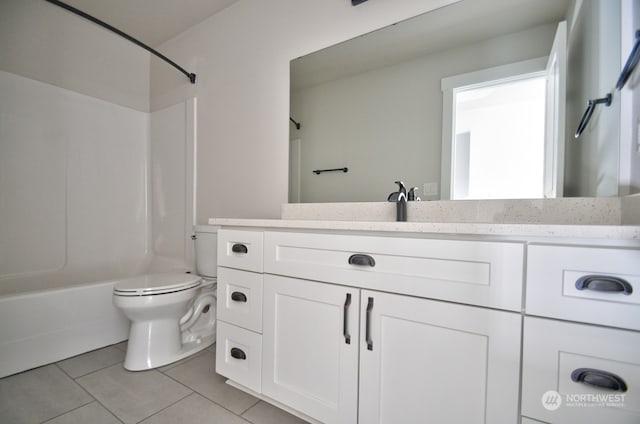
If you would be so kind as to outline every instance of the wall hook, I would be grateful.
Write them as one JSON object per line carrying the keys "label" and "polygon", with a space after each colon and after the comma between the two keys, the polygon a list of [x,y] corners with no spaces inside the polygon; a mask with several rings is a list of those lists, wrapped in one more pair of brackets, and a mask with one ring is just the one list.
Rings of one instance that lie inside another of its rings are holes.
{"label": "wall hook", "polygon": [[612,99],[611,92],[604,97],[596,99],[592,99],[588,101],[588,105],[586,110],[582,117],[582,118],[575,133],[575,138],[578,139],[582,134],[586,128],[592,116],[595,109],[598,104],[603,104],[607,107],[611,105]]}

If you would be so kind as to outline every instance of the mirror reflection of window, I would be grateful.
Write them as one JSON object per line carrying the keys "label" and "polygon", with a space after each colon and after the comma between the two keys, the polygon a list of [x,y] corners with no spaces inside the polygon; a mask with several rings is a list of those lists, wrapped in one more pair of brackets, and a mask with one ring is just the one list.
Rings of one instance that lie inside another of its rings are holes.
{"label": "mirror reflection of window", "polygon": [[513,81],[491,81],[479,87],[454,89],[454,128],[453,199],[542,198],[544,193],[545,103],[545,88],[546,80],[544,76],[535,76]]}

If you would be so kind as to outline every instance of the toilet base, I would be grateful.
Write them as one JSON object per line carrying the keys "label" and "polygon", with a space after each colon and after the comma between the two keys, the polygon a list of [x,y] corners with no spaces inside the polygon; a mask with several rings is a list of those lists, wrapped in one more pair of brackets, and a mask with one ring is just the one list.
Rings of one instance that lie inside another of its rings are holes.
{"label": "toilet base", "polygon": [[[179,328],[174,320],[170,325],[162,326],[163,337],[160,338],[151,338],[141,339],[135,335],[141,336],[149,334],[149,330],[145,329],[135,328],[136,324],[131,326],[129,339],[124,364],[124,368],[130,371],[141,371],[155,368],[170,364],[188,357],[207,348],[215,343],[216,339],[215,331],[195,340],[184,343],[180,343],[181,337]],[[153,344],[145,343],[150,340],[156,340]],[[154,322],[157,328],[159,322]],[[163,340],[160,342],[156,342],[159,339]]]}

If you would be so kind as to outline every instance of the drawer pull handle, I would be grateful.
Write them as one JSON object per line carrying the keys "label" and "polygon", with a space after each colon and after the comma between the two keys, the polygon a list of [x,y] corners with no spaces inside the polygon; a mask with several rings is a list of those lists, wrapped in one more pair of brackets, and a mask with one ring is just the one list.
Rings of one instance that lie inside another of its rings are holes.
{"label": "drawer pull handle", "polygon": [[600,388],[610,390],[623,392],[627,392],[627,386],[624,380],[615,374],[605,371],[587,368],[580,368],[575,370],[571,374],[571,378],[573,381]]}
{"label": "drawer pull handle", "polygon": [[246,360],[246,355],[244,351],[238,348],[232,348],[230,352],[231,356],[236,359],[242,360]]}
{"label": "drawer pull handle", "polygon": [[371,315],[373,307],[374,301],[373,297],[369,297],[366,312],[366,323],[365,327],[366,339],[367,349],[371,351],[373,350],[373,343],[371,337]]}
{"label": "drawer pull handle", "polygon": [[621,278],[603,275],[588,275],[580,278],[576,281],[575,286],[577,290],[590,290],[602,292],[623,292],[624,295],[629,295],[633,292],[633,288],[629,282]]}
{"label": "drawer pull handle", "polygon": [[233,301],[240,302],[247,302],[247,298],[245,294],[241,292],[236,292],[238,291],[231,293],[231,298]]}
{"label": "drawer pull handle", "polygon": [[348,263],[352,265],[365,266],[374,267],[375,265],[375,260],[371,256],[364,254],[354,254],[349,257]]}
{"label": "drawer pull handle", "polygon": [[343,308],[343,335],[345,339],[345,344],[350,344],[351,339],[350,335],[348,331],[348,313],[349,307],[351,303],[351,293],[347,293],[346,296],[345,302]]}
{"label": "drawer pull handle", "polygon": [[235,243],[237,244],[233,244],[232,248],[232,252],[237,253],[247,254],[248,253],[248,249],[246,245],[239,243]]}

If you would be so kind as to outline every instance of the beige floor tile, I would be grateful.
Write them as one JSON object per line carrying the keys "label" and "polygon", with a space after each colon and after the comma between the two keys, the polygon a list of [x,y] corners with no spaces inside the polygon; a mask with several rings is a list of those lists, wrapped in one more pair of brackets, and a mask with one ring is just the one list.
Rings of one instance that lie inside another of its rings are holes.
{"label": "beige floor tile", "polygon": [[306,424],[307,422],[284,411],[268,403],[261,401],[252,407],[241,416],[254,424]]}
{"label": "beige floor tile", "polygon": [[94,424],[120,424],[121,422],[97,402],[94,402],[89,404],[46,422],[43,424],[85,424],[89,423]]}
{"label": "beige floor tile", "polygon": [[230,386],[225,383],[226,378],[215,373],[215,354],[207,350],[201,355],[189,361],[166,372],[166,374],[209,399],[237,414],[241,414],[256,403],[258,399]]}
{"label": "beige floor tile", "polygon": [[79,386],[70,378],[54,365],[50,365],[5,378],[0,379],[0,423],[38,423],[53,418],[91,402],[93,399]]}
{"label": "beige floor tile", "polygon": [[127,371],[119,364],[85,376],[75,380],[102,404],[121,420],[127,423],[134,423],[146,418],[189,395],[192,391],[161,373],[155,370],[136,372]]}
{"label": "beige floor tile", "polygon": [[56,364],[71,377],[76,378],[119,363],[124,361],[125,352],[114,346],[109,346],[104,348],[96,350],[80,355],[59,362]]}
{"label": "beige floor tile", "polygon": [[195,393],[164,410],[143,421],[144,424],[173,424],[178,423],[201,424],[219,423],[220,424],[249,424],[245,420],[196,393]]}

